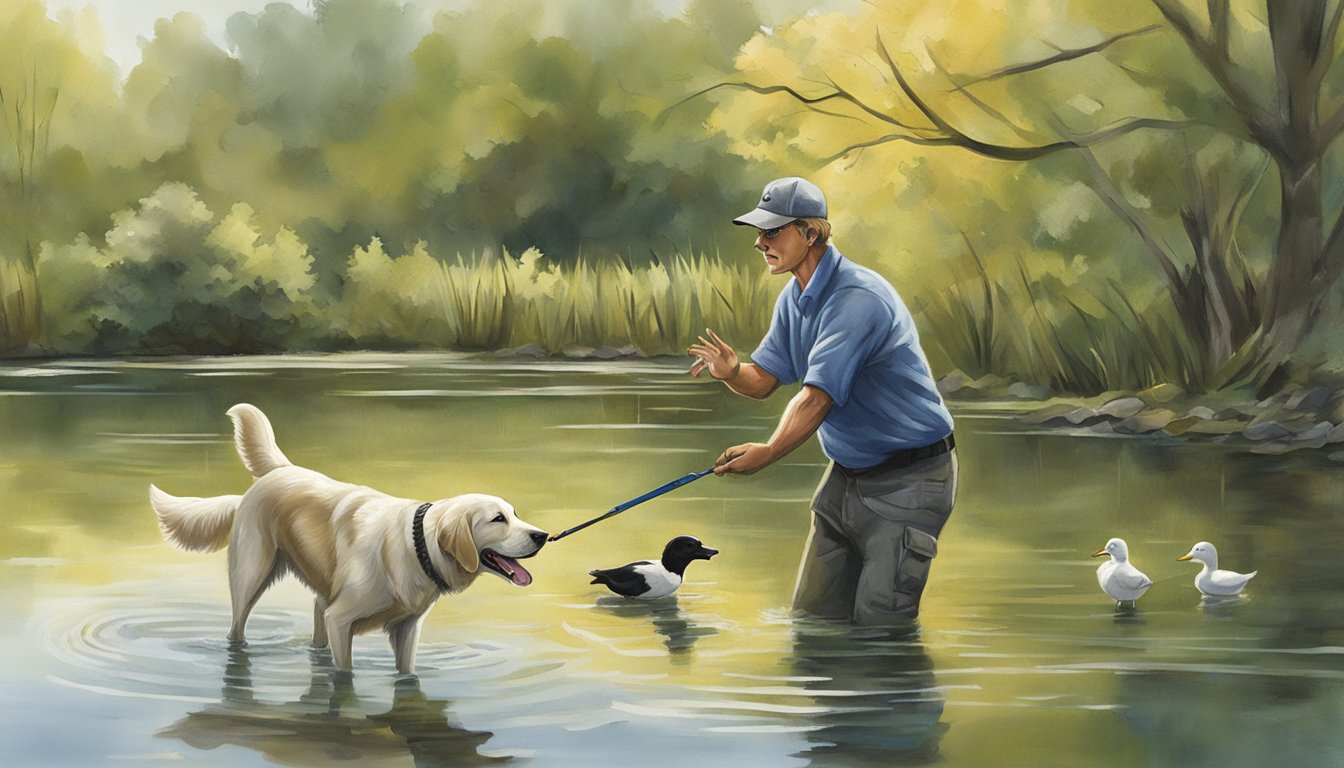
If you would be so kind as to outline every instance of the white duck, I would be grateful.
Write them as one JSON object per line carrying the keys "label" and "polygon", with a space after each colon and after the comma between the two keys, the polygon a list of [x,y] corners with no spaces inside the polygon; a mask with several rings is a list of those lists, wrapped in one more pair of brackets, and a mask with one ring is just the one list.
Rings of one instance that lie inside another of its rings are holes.
{"label": "white duck", "polygon": [[1092,553],[1092,557],[1109,555],[1110,559],[1100,565],[1097,570],[1098,581],[1103,591],[1120,604],[1136,601],[1140,597],[1152,586],[1153,581],[1128,561],[1128,546],[1122,538],[1111,538],[1103,548]]}
{"label": "white duck", "polygon": [[1203,564],[1203,568],[1194,580],[1195,586],[1203,595],[1226,596],[1237,595],[1259,571],[1254,571],[1246,574],[1218,569],[1218,556],[1215,546],[1208,542],[1198,542],[1186,555],[1179,557],[1178,561],[1196,560]]}

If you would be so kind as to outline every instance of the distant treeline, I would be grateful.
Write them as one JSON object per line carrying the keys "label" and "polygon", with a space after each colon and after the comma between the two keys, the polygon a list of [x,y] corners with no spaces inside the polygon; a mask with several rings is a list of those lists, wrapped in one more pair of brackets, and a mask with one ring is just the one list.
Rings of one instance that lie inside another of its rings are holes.
{"label": "distant treeline", "polygon": [[682,254],[638,265],[619,259],[552,262],[536,249],[432,255],[423,241],[406,252],[389,253],[378,238],[353,250],[343,270],[340,290],[324,290],[309,249],[291,229],[260,230],[254,210],[242,203],[217,216],[184,184],[168,184],[156,191],[136,210],[120,217],[100,247],[82,237],[74,245],[45,248],[40,259],[48,338],[57,339],[65,350],[106,354],[127,352],[220,354],[361,348],[494,350],[532,344],[554,354],[572,345],[633,346],[640,354],[679,354],[708,324],[735,339],[755,339],[764,332],[778,287],[757,264]]}
{"label": "distant treeline", "polygon": [[101,33],[92,11],[50,19],[41,0],[11,0],[0,6],[0,351],[213,353],[362,347],[633,346],[648,354],[680,351],[707,324],[748,350],[764,329],[779,280],[765,276],[746,232],[729,223],[773,176],[809,175],[827,190],[841,250],[891,277],[915,312],[936,369],[997,375],[1079,393],[1171,383],[1197,390],[1334,374],[1344,366],[1339,279],[1344,267],[1338,139],[1344,130],[1344,66],[1337,65],[1343,2],[1232,0],[1195,12],[1175,0],[1046,0],[1006,14],[1000,1],[694,0],[670,11],[638,0],[342,1],[277,4],[231,17],[224,51],[189,13],[159,21],[136,67],[123,74],[88,44]]}

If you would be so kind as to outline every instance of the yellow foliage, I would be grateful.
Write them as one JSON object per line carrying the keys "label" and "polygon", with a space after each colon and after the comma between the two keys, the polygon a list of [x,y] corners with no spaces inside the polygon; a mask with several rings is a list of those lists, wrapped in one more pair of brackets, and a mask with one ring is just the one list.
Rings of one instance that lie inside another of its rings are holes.
{"label": "yellow foliage", "polygon": [[313,259],[296,233],[285,227],[279,229],[271,242],[263,242],[261,233],[257,227],[253,209],[244,202],[235,205],[206,238],[206,242],[227,257],[222,263],[234,265],[234,279],[241,284],[248,284],[255,280],[265,283],[272,283],[292,299],[300,296],[314,285],[316,278],[311,271]]}

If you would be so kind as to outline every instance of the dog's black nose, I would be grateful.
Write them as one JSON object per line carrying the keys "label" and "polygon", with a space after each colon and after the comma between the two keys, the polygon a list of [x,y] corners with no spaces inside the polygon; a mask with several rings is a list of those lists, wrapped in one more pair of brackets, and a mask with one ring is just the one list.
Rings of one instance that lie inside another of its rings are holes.
{"label": "dog's black nose", "polygon": [[539,531],[530,534],[531,539],[540,547],[546,543],[549,534],[543,531]]}

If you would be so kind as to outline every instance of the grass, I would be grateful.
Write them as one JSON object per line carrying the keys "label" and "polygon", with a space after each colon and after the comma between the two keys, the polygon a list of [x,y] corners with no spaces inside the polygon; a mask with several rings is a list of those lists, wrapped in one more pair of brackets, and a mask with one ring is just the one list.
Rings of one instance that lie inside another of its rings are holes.
{"label": "grass", "polygon": [[39,342],[41,327],[37,285],[35,275],[15,261],[0,260],[0,350],[16,350]]}
{"label": "grass", "polygon": [[[640,267],[623,260],[591,260],[582,256],[571,264],[548,264],[538,252],[530,250],[521,256],[485,254],[458,255],[451,261],[432,260],[426,254],[421,269],[406,269],[390,259],[380,268],[365,269],[353,293],[399,303],[392,324],[382,312],[375,329],[367,323],[350,331],[355,340],[419,338],[441,348],[490,350],[532,344],[552,354],[573,346],[631,346],[646,355],[680,354],[708,326],[745,351],[763,337],[781,284],[757,265],[710,256],[678,256]],[[430,286],[397,285],[412,279]]]}
{"label": "grass", "polygon": [[994,281],[972,250],[975,276],[918,298],[919,321],[925,346],[939,362],[972,377],[991,375],[1048,387],[1054,392],[1088,395],[1109,391],[1137,391],[1162,383],[1174,383],[1189,391],[1205,391],[1215,385],[1213,374],[1199,369],[1196,341],[1190,338],[1171,307],[1158,299],[1143,307],[1135,306],[1131,291],[1113,281],[1081,287],[1067,287],[1049,275],[1033,275],[1019,256],[1010,277]]}

